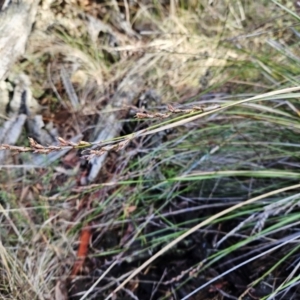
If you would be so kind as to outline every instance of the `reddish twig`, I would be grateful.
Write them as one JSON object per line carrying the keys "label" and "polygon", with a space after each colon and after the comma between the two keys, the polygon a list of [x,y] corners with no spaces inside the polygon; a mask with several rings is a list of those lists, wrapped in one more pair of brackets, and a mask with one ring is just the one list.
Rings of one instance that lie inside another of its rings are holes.
{"label": "reddish twig", "polygon": [[91,235],[91,231],[89,227],[86,227],[82,229],[80,237],[80,242],[79,247],[77,253],[77,257],[72,270],[71,275],[72,277],[77,275],[82,268],[85,260],[87,256],[89,245],[89,243]]}

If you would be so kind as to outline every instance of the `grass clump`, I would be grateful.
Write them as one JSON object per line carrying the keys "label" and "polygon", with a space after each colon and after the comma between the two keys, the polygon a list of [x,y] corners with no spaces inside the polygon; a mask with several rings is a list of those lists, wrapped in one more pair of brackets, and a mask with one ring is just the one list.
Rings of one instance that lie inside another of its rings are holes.
{"label": "grass clump", "polygon": [[[299,94],[297,69],[299,61],[296,50],[299,44],[297,16],[289,4],[283,6],[275,1],[205,3],[201,1],[131,1],[69,2],[59,5],[55,2],[42,3],[25,57],[14,70],[26,71],[31,80],[35,96],[46,108],[42,119],[58,128],[60,145],[43,145],[31,138],[26,146],[1,145],[2,150],[13,149],[11,166],[1,166],[1,189],[0,298],[5,299],[134,299],[197,299],[297,299],[299,295],[298,281],[299,195],[299,119],[298,102]],[[25,162],[30,152],[49,154],[67,150],[66,154],[49,166],[29,167]],[[119,135],[100,142],[94,139],[99,124],[117,112],[118,119],[107,128],[120,128]],[[101,155],[106,159],[98,177],[91,183],[86,179],[94,160]],[[79,100],[78,106],[73,105],[66,87],[65,72]],[[124,101],[115,106],[114,100],[121,98],[132,99],[130,104]],[[81,138],[74,143],[71,138],[80,134]]]}

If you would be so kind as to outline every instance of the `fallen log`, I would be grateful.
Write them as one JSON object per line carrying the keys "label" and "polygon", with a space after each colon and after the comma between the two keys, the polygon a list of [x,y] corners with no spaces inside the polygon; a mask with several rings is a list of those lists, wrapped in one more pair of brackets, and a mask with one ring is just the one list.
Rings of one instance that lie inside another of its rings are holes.
{"label": "fallen log", "polygon": [[20,0],[22,1],[8,3],[0,2],[0,81],[5,80],[12,66],[20,56],[24,54],[28,38],[31,32],[33,23],[34,23],[37,10],[38,2],[37,0]]}

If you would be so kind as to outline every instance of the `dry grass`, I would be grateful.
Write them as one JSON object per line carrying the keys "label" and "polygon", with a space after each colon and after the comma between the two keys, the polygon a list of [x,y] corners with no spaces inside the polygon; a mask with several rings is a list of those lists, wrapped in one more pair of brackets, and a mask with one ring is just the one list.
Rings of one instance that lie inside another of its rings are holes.
{"label": "dry grass", "polygon": [[[174,245],[180,250],[182,240],[193,241],[194,233],[205,236],[213,233],[220,245],[231,236],[244,238],[223,248],[212,247],[213,252],[184,266],[183,270],[153,279],[157,285],[170,281],[177,284],[166,287],[160,299],[170,299],[171,295],[184,298],[183,294],[176,294],[178,286],[197,277],[201,281],[192,284],[194,288],[207,285],[212,276],[213,263],[239,249],[241,242],[245,247],[255,241],[286,243],[278,228],[273,228],[274,217],[288,228],[296,228],[294,216],[297,212],[298,198],[293,199],[293,205],[283,207],[284,213],[273,207],[269,214],[264,213],[271,200],[280,204],[281,195],[289,200],[299,178],[297,170],[299,118],[297,107],[298,87],[297,66],[295,57],[298,43],[290,27],[297,28],[296,19],[271,1],[218,1],[210,5],[205,1],[171,1],[166,4],[162,1],[103,1],[99,3],[79,1],[42,1],[24,58],[14,66],[12,73],[25,72],[31,77],[33,95],[45,106],[44,119],[56,126],[61,137],[59,145],[41,145],[32,139],[28,141],[25,133],[17,145],[1,145],[2,149],[12,149],[11,165],[0,167],[1,240],[0,247],[0,299],[48,299],[65,300],[66,282],[70,299],[107,298],[116,287],[133,300],[143,279],[130,282],[125,290],[121,282],[126,283]],[[101,143],[92,141],[93,130],[101,119],[124,109],[133,110],[132,118],[124,115],[118,122],[124,127],[121,136]],[[104,169],[93,185],[84,181],[86,168],[81,171],[77,150],[96,145],[100,147],[82,153],[89,159],[109,152]],[[83,269],[69,282],[79,244],[79,231],[86,226],[93,230],[87,262],[82,265]],[[67,155],[46,168],[25,166],[27,152],[47,153],[62,150],[69,150]],[[115,92],[127,85],[135,89],[134,102],[130,107],[115,107],[111,100]],[[79,107],[73,104],[60,77],[66,71],[79,99]],[[284,285],[298,278],[280,278],[280,284],[264,294],[279,293]],[[149,89],[157,95],[153,102],[138,104]],[[226,285],[207,294],[232,292]],[[266,262],[266,275],[276,277],[271,264]],[[70,142],[71,138],[82,133],[84,142]],[[258,284],[253,277],[249,286],[254,287]],[[227,280],[222,268],[217,272]],[[120,270],[121,262],[130,266]],[[282,250],[281,259],[290,252]],[[229,219],[235,220],[232,226],[226,223]],[[204,211],[203,215],[195,213],[199,208]],[[261,283],[266,277],[260,272]],[[190,285],[185,295],[192,292]],[[141,268],[129,273],[140,264]],[[286,8],[292,9],[290,0]],[[140,82],[134,86],[131,80]]]}

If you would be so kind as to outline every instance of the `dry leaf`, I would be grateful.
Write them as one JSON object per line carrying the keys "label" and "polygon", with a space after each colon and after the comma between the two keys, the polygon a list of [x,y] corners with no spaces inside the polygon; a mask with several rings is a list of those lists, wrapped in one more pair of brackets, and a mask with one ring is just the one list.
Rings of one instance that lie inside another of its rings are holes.
{"label": "dry leaf", "polygon": [[55,290],[55,300],[68,300],[67,285],[65,280],[60,280],[56,283]]}

